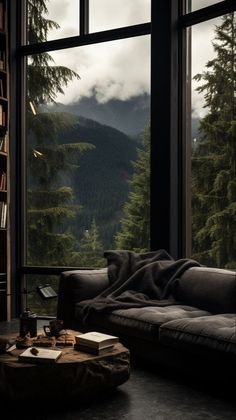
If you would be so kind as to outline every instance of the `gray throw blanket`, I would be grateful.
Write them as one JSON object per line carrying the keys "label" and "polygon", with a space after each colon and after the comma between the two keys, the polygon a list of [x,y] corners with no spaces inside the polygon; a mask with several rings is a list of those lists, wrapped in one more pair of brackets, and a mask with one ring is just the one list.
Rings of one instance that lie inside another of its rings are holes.
{"label": "gray throw blanket", "polygon": [[165,250],[161,250],[140,254],[125,250],[113,250],[104,252],[104,257],[107,258],[108,268],[108,274],[110,282],[110,286],[93,299],[80,302],[79,306],[83,314],[83,321],[86,322],[91,314],[95,312],[109,312],[118,309],[124,309],[136,307],[155,306],[164,306],[177,304],[172,294],[175,281],[182,275],[184,271],[191,267],[200,266],[199,262],[189,259],[184,259],[174,260]]}

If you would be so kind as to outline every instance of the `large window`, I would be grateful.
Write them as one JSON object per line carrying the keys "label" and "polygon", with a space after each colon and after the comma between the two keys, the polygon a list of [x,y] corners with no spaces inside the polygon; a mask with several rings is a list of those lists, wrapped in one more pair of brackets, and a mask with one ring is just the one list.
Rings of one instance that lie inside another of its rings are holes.
{"label": "large window", "polygon": [[[51,66],[48,55],[42,54],[28,56],[27,65],[28,95],[27,130],[27,155],[26,212],[27,216],[26,233],[26,265],[42,266],[102,266],[105,262],[102,257],[104,249],[115,249],[119,243],[124,248],[149,249],[149,228],[147,223],[141,240],[138,231],[132,232],[128,225],[128,221],[131,208],[127,210],[128,205],[135,210],[131,195],[136,190],[139,194],[138,200],[145,204],[147,211],[140,207],[138,211],[140,220],[148,217],[149,199],[146,192],[149,181],[148,172],[143,178],[138,192],[134,176],[140,169],[135,169],[134,164],[140,154],[136,149],[142,149],[143,132],[146,127],[148,137],[150,84],[150,59],[149,36],[145,36],[50,52]],[[72,77],[66,85],[62,82],[67,73]],[[149,155],[144,162],[149,169]],[[59,80],[58,89],[55,88],[57,77]],[[139,203],[135,203],[136,211]]]}
{"label": "large window", "polygon": [[[19,238],[22,248],[16,250],[20,272],[26,281],[26,289],[32,290],[38,282],[49,282],[57,289],[58,274],[66,268],[104,266],[103,251],[108,248],[124,248],[140,252],[164,248],[174,257],[193,257],[203,264],[225,267],[235,267],[235,81],[235,2],[228,0],[223,1],[122,0],[21,0],[26,12],[22,15],[24,37],[16,55],[15,74],[21,68],[21,73],[13,85],[17,97],[15,113],[19,105],[22,150],[18,153],[22,179],[17,198],[21,195],[21,213],[17,200],[16,219],[19,211],[17,244]],[[23,80],[21,93],[18,87]]]}
{"label": "large window", "polygon": [[236,44],[236,18],[235,11],[216,18],[205,21],[188,28],[188,39],[190,39],[190,49],[189,62],[191,70],[188,82],[191,89],[191,141],[189,158],[191,162],[188,181],[190,187],[187,199],[191,205],[189,209],[191,215],[189,219],[189,232],[191,236],[191,248],[190,255],[204,265],[225,268],[236,268],[236,242],[235,238],[236,222],[236,140],[235,132],[236,110],[236,84],[235,80]]}
{"label": "large window", "polygon": [[78,0],[69,1],[49,0],[26,0],[21,2],[25,7],[25,20],[24,37],[20,51],[23,86],[22,95],[25,99],[21,112],[22,142],[22,222],[20,229],[22,245],[21,262],[24,294],[30,307],[39,313],[43,312],[52,315],[56,307],[55,301],[46,306],[39,298],[36,292],[37,286],[48,282],[57,291],[58,275],[65,267],[102,267],[106,265],[103,255],[105,249],[123,248],[147,252],[150,248],[150,38],[151,0],[110,1]]}

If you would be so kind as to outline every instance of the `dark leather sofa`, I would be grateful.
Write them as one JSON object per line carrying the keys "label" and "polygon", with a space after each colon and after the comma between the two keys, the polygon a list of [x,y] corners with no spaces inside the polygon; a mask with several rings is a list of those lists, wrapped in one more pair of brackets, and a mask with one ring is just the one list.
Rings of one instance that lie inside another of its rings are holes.
{"label": "dark leather sofa", "polygon": [[236,275],[235,271],[204,267],[191,267],[182,274],[175,284],[174,295],[178,304],[169,306],[120,309],[107,313],[95,314],[86,324],[82,321],[81,312],[81,302],[87,299],[92,299],[109,286],[107,269],[66,271],[61,274],[59,286],[57,317],[63,320],[66,328],[75,328],[82,331],[96,330],[119,336],[121,342],[131,350],[131,358],[137,358],[169,368],[177,368],[184,372],[202,376],[204,371],[205,378],[223,378],[227,381],[235,377],[236,369]]}

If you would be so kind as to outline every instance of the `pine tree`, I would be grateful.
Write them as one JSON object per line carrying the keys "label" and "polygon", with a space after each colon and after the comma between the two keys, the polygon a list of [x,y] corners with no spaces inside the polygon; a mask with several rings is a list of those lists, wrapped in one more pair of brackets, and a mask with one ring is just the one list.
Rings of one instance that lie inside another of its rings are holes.
{"label": "pine tree", "polygon": [[[78,74],[64,66],[56,66],[49,53],[33,55],[28,59],[27,73],[28,105],[27,121],[28,145],[27,155],[29,172],[28,177],[27,230],[28,236],[27,263],[34,265],[70,265],[71,256],[77,246],[77,242],[71,228],[72,222],[80,208],[75,202],[72,188],[68,180],[78,168],[80,155],[94,146],[84,143],[58,144],[58,135],[75,126],[76,118],[72,115],[65,113],[58,113],[40,112],[44,104],[55,102],[58,93],[64,93],[63,89],[72,79],[80,79]],[[46,0],[29,0],[28,5],[28,39],[30,43],[46,41],[50,29],[57,29],[60,25],[44,17],[47,13]]]}
{"label": "pine tree", "polygon": [[101,241],[97,225],[95,219],[93,219],[91,224],[90,229],[85,230],[83,237],[80,242],[79,252],[73,255],[75,263],[74,265],[77,265],[91,267],[104,267],[106,263],[103,257],[103,253],[104,249],[103,245]]}
{"label": "pine tree", "polygon": [[222,17],[222,23],[215,28],[215,35],[213,46],[216,53],[215,58],[207,62],[205,72],[196,75],[195,80],[204,82],[196,90],[204,93],[205,105],[208,111],[206,115],[200,122],[200,139],[193,150],[192,167],[192,189],[193,195],[192,202],[193,222],[192,226],[193,248],[193,257],[199,260],[202,264],[221,267],[235,268],[236,264],[236,143],[236,64],[236,42],[235,31],[236,27],[235,14],[231,13]]}
{"label": "pine tree", "polygon": [[27,31],[28,39],[29,43],[36,43],[40,42],[47,41],[48,33],[50,30],[59,28],[59,25],[55,22],[45,18],[44,16],[48,15],[48,10],[46,4],[49,0],[27,0]]}
{"label": "pine tree", "polygon": [[136,162],[133,162],[134,172],[130,184],[131,190],[129,194],[128,199],[124,206],[124,215],[121,221],[121,228],[116,237],[116,247],[120,249],[125,249],[132,250],[136,252],[144,252],[150,250],[150,131],[148,127],[144,132],[142,136],[143,147],[138,150],[138,156]]}

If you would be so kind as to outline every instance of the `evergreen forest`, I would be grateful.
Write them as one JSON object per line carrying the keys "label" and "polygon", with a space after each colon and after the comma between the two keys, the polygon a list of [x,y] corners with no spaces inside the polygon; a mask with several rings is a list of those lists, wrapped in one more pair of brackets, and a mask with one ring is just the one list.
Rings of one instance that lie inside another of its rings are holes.
{"label": "evergreen forest", "polygon": [[[78,80],[78,90],[80,75],[66,67],[56,65],[49,53],[29,56],[27,66],[27,150],[27,197],[26,201],[27,217],[26,241],[27,245],[26,263],[30,265],[57,266],[78,266],[91,267],[104,265],[103,252],[105,248],[115,248],[115,236],[119,230],[123,207],[127,199],[130,189],[129,181],[133,172],[133,163],[136,159],[139,136],[131,137],[112,127],[66,112],[55,111],[57,93],[63,94],[70,80]],[[29,0],[28,5],[28,43],[46,42],[49,29],[58,28],[58,24],[47,18],[47,0]]]}
{"label": "evergreen forest", "polygon": [[215,29],[213,44],[216,57],[207,62],[203,73],[195,75],[195,79],[199,82],[198,91],[204,94],[204,105],[207,111],[205,117],[201,119],[199,128],[200,136],[193,149],[192,160],[192,242],[193,258],[205,265],[226,268],[236,268],[236,25],[235,12],[222,17],[221,22]]}

